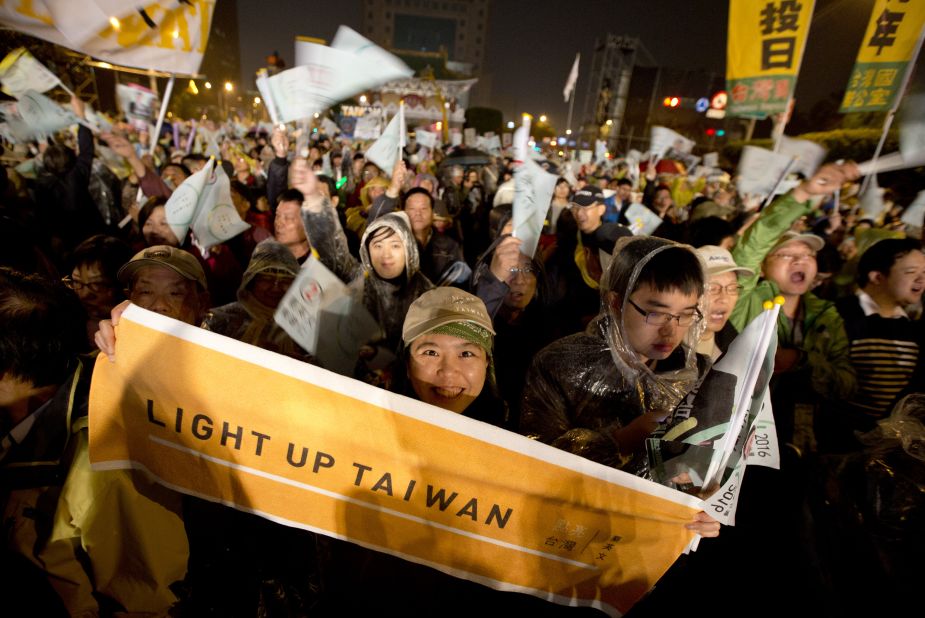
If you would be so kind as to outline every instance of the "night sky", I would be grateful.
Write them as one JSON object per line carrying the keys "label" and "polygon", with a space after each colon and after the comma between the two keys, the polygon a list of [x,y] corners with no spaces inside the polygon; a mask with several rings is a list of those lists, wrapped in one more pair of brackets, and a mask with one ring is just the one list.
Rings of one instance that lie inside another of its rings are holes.
{"label": "night sky", "polygon": [[[652,59],[644,51],[636,56],[640,64],[713,71],[722,74],[725,70],[725,55],[728,0],[492,0],[484,71],[491,84],[491,106],[500,108],[509,119],[523,112],[548,115],[553,126],[564,126],[568,109],[561,92],[576,52],[583,54],[575,107],[576,123],[583,107],[595,39],[609,32],[639,37]],[[253,72],[263,64],[265,56],[276,48],[291,67],[295,35],[315,36],[330,41],[340,23],[361,30],[361,0],[238,0],[243,83],[252,83]],[[797,89],[797,111],[807,111],[816,102],[836,92],[840,97],[849,76],[874,0],[817,0],[813,21]]]}

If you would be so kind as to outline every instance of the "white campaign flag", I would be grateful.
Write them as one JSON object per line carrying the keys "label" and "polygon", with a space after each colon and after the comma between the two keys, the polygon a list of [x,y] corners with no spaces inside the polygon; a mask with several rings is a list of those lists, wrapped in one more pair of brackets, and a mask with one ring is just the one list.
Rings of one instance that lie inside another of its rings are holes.
{"label": "white campaign flag", "polygon": [[878,185],[876,174],[870,178],[870,179],[863,193],[859,196],[858,205],[863,217],[877,221],[885,209],[883,196],[885,190]]}
{"label": "white campaign flag", "polygon": [[514,150],[514,158],[516,162],[526,161],[529,157],[529,145],[531,121],[531,117],[527,115],[523,115],[522,125],[515,130],[513,135],[512,146]]}
{"label": "white campaign flag", "polygon": [[595,147],[594,158],[595,162],[600,162],[606,160],[608,152],[606,142],[602,140],[595,140]]}
{"label": "white campaign flag", "polygon": [[634,235],[651,235],[663,222],[661,218],[653,211],[642,204],[634,203],[627,208],[626,217],[629,223],[628,227]]}
{"label": "white campaign flag", "polygon": [[204,167],[184,180],[173,192],[165,205],[165,213],[168,225],[182,244],[191,225],[197,213],[200,198],[209,179],[214,165],[214,159],[210,159]]}
{"label": "white campaign flag", "polygon": [[326,369],[344,375],[351,375],[361,346],[376,337],[380,329],[363,304],[342,281],[314,257],[309,257],[279,304],[274,316],[275,322],[309,353],[318,358]]}
{"label": "white campaign flag", "polygon": [[25,48],[19,48],[9,53],[0,64],[0,80],[3,92],[16,98],[29,90],[43,93],[61,84],[59,78],[52,73],[29,53]]}
{"label": "white campaign flag", "polygon": [[437,147],[438,143],[438,137],[437,133],[419,128],[415,130],[415,138],[418,144],[429,149],[433,149]]}
{"label": "white campaign flag", "polygon": [[[296,39],[295,60],[296,68],[305,69],[298,72],[299,78],[307,82],[304,86],[304,95],[312,100],[305,106],[319,112],[358,93],[396,79],[413,76],[413,71],[398,58],[346,26],[340,26],[330,47],[313,42]],[[283,73],[270,78],[271,83]]]}
{"label": "white campaign flag", "polygon": [[515,170],[515,194],[513,202],[513,236],[522,240],[520,252],[530,257],[534,256],[558,177],[547,172],[529,158]]}
{"label": "white campaign flag", "polygon": [[321,129],[324,134],[331,138],[333,138],[336,134],[340,133],[340,129],[334,121],[327,117],[323,117],[321,121]]}
{"label": "white campaign flag", "polygon": [[563,90],[564,101],[568,102],[575,88],[578,78],[579,70],[580,52],[576,56]]}
{"label": "white campaign flag", "polygon": [[793,158],[795,160],[790,171],[800,173],[806,178],[810,178],[826,158],[827,151],[824,147],[811,141],[796,139],[785,136],[781,136],[780,144],[777,153]]}
{"label": "white campaign flag", "polygon": [[22,120],[22,125],[16,122],[15,116],[7,119],[20,133],[24,131],[32,138],[43,138],[75,124],[85,124],[69,109],[63,107],[40,93],[33,91],[27,91],[20,96],[16,106],[18,118]]}
{"label": "white campaign flag", "polygon": [[271,91],[268,81],[269,77],[266,69],[259,69],[255,81],[266,109],[273,125],[277,126],[281,123],[278,105]]}
{"label": "white campaign flag", "polygon": [[403,107],[400,107],[399,112],[393,117],[380,137],[367,150],[365,154],[366,160],[374,162],[386,175],[391,175],[393,169],[400,156],[400,152],[407,140],[407,131],[404,120]]}
{"label": "white campaign flag", "polygon": [[18,112],[16,102],[9,102],[7,103],[0,103],[0,116],[4,120],[0,125],[0,135],[7,141],[13,143],[22,143],[31,141],[37,137],[30,126],[26,124]]}
{"label": "white campaign flag", "polygon": [[901,217],[902,222],[909,226],[921,228],[923,225],[923,219],[925,219],[925,191],[920,191],[915,199],[904,211]]}
{"label": "white campaign flag", "polygon": [[182,2],[125,0],[31,0],[27,2],[0,2],[0,24],[31,35],[117,65],[156,70],[183,75],[197,75],[206,47],[216,0],[186,0]]}
{"label": "white campaign flag", "polygon": [[491,135],[493,136],[486,137],[484,147],[485,151],[490,154],[497,155],[501,155],[502,151],[501,138],[497,135]]}
{"label": "white campaign flag", "polygon": [[710,489],[712,495],[704,500],[704,510],[723,524],[733,525],[744,468],[750,464],[779,469],[780,455],[770,398],[769,386],[777,344],[776,333],[777,308],[760,313],[730,344],[725,354],[674,411],[660,437],[647,440],[651,479],[685,491]]}
{"label": "white campaign flag", "polygon": [[661,126],[653,126],[651,129],[651,135],[650,152],[655,155],[658,159],[664,158],[667,153],[671,150],[684,154],[692,152],[695,142],[672,130]]}
{"label": "white campaign flag", "polygon": [[221,166],[216,166],[213,158],[203,168],[203,169],[187,178],[173,193],[164,206],[168,224],[181,243],[191,227],[199,245],[206,249],[226,241],[248,229],[250,225],[242,221],[232,202],[230,191],[230,181]]}
{"label": "white campaign flag", "polygon": [[739,194],[745,194],[767,196],[777,187],[779,182],[791,167],[792,158],[763,148],[747,145],[743,149],[739,163],[736,184]]}
{"label": "white campaign flag", "polygon": [[272,119],[275,124],[291,122],[312,117],[315,113],[329,106],[320,100],[316,81],[312,79],[311,71],[305,66],[298,66],[284,71],[257,83],[259,88],[263,84],[262,92]]}
{"label": "white campaign flag", "polygon": [[925,153],[925,94],[919,93],[906,96],[902,104],[899,131],[899,139],[900,151],[905,159],[912,160],[922,160]]}

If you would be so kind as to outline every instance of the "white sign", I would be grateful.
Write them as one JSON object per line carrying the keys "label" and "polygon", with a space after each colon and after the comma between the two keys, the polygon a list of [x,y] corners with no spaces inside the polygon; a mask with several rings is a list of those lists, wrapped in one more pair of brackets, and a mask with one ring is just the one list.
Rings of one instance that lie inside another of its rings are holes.
{"label": "white sign", "polygon": [[791,165],[791,157],[773,152],[763,148],[747,145],[743,149],[739,164],[736,185],[740,194],[745,194],[765,196],[770,195]]}
{"label": "white sign", "polygon": [[779,144],[778,153],[795,159],[790,171],[800,173],[806,178],[812,177],[825,158],[827,151],[824,147],[811,141],[791,138],[783,135]]}
{"label": "white sign", "polygon": [[148,130],[148,126],[152,123],[158,110],[157,99],[157,94],[151,90],[137,84],[117,84],[116,90],[120,108],[133,126],[140,130]]}
{"label": "white sign", "polygon": [[629,224],[629,228],[634,235],[650,235],[661,225],[663,221],[657,214],[647,207],[641,204],[632,203],[627,210],[626,215]]}
{"label": "white sign", "polygon": [[351,375],[361,346],[376,337],[381,329],[359,300],[352,295],[349,287],[314,257],[309,257],[281,301],[274,315],[274,320],[304,349],[319,359],[326,369],[345,375]]}
{"label": "white sign", "polygon": [[363,140],[378,139],[381,134],[380,119],[377,115],[368,115],[357,119],[353,135],[355,139]]}
{"label": "white sign", "polygon": [[695,145],[695,142],[668,128],[659,126],[653,126],[651,130],[651,137],[650,152],[660,159],[666,155],[670,149],[680,153],[690,153]]}
{"label": "white sign", "polygon": [[60,80],[35,58],[25,48],[18,48],[8,54],[0,64],[0,81],[2,85],[3,92],[16,98],[29,90],[43,93],[61,84]]}
{"label": "white sign", "polygon": [[515,171],[515,194],[513,204],[513,236],[522,240],[520,252],[530,257],[534,256],[558,178],[542,169],[534,161],[527,159]]}

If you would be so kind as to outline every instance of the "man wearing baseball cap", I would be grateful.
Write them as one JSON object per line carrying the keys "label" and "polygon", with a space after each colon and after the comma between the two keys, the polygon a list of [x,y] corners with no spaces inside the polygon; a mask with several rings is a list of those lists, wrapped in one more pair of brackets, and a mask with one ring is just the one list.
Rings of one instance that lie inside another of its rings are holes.
{"label": "man wearing baseball cap", "polygon": [[730,252],[722,247],[711,245],[706,245],[695,250],[704,263],[707,279],[704,300],[705,329],[698,344],[697,351],[716,360],[727,348],[738,332],[728,321],[739,297],[742,286],[738,280],[738,276],[749,277],[755,275],[753,270],[737,266]]}
{"label": "man wearing baseball cap", "polygon": [[193,325],[199,325],[210,304],[205,274],[198,260],[186,251],[169,245],[155,245],[139,252],[118,271],[118,280],[126,286],[129,301],[141,307]]}
{"label": "man wearing baseball cap", "polygon": [[[597,315],[600,307],[599,283],[613,252],[617,239],[632,234],[627,227],[613,223],[604,223],[603,218],[606,208],[602,189],[588,184],[573,195],[571,203],[571,210],[578,228],[577,241],[572,255],[561,258],[567,265],[557,272],[553,269],[551,288],[564,290],[553,311],[557,316],[555,320],[564,335],[580,331]],[[571,246],[564,251],[572,252]]]}
{"label": "man wearing baseball cap", "polygon": [[761,272],[741,281],[743,289],[729,321],[740,331],[762,312],[763,303],[779,295],[785,299],[778,318],[778,344],[772,386],[772,396],[778,432],[782,443],[791,443],[798,454],[807,449],[815,449],[813,419],[816,407],[832,405],[832,401],[851,397],[856,387],[856,376],[849,357],[849,347],[843,321],[834,304],[812,294],[817,272],[816,254],[825,244],[818,236],[790,231],[791,225],[812,210],[814,203],[860,175],[855,164],[825,164],[811,177],[770,205],[747,231],[732,253],[737,265]]}

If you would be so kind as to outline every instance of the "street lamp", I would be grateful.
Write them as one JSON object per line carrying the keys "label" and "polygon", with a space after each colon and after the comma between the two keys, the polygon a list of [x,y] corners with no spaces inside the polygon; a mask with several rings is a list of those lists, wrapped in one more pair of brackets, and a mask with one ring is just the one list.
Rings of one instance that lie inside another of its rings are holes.
{"label": "street lamp", "polygon": [[506,126],[507,126],[508,129],[513,129],[515,128],[515,124],[514,121],[508,121]]}
{"label": "street lamp", "polygon": [[572,130],[571,129],[567,129],[566,131],[566,135],[570,135],[572,134]]}
{"label": "street lamp", "polygon": [[253,101],[255,106],[259,105],[261,103],[261,99],[259,96],[255,96]]}
{"label": "street lamp", "polygon": [[544,123],[547,122],[547,116],[544,114],[539,117],[539,121],[540,123]]}
{"label": "street lamp", "polygon": [[209,90],[213,87],[212,86],[211,82],[207,81],[206,81],[204,85],[207,90]]}
{"label": "street lamp", "polygon": [[359,98],[359,102],[364,105],[366,104],[368,100],[366,95],[361,95]]}
{"label": "street lamp", "polygon": [[230,92],[229,93],[233,91],[234,87],[233,83],[227,80],[224,84],[224,88],[226,92]]}

